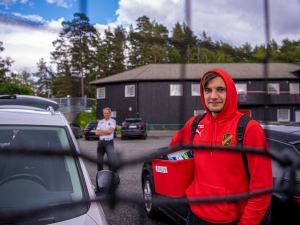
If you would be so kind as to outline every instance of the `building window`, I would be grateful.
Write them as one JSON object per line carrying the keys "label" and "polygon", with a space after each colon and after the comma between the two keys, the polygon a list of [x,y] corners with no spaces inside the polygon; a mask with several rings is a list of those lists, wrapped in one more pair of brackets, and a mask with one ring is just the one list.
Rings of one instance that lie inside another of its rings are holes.
{"label": "building window", "polygon": [[110,117],[115,118],[116,118],[116,111],[111,111],[111,113]]}
{"label": "building window", "polygon": [[105,87],[101,87],[103,88],[97,88],[97,99],[105,99]]}
{"label": "building window", "polygon": [[290,94],[299,94],[299,83],[290,83]]}
{"label": "building window", "polygon": [[279,83],[269,83],[267,84],[268,94],[280,94],[279,85]]}
{"label": "building window", "polygon": [[194,110],[194,116],[201,114],[199,115],[201,115],[205,113],[207,111],[203,110]]}
{"label": "building window", "polygon": [[191,95],[194,96],[200,96],[200,84],[191,84]]}
{"label": "building window", "polygon": [[247,94],[247,85],[245,82],[244,84],[238,83],[239,84],[235,84],[237,92],[237,94]]}
{"label": "building window", "polygon": [[288,109],[277,109],[277,118],[278,122],[289,122],[290,120],[290,110]]}
{"label": "building window", "polygon": [[182,96],[182,85],[180,84],[171,84],[170,87],[170,96]]}
{"label": "building window", "polygon": [[135,97],[135,85],[126,85],[125,88],[125,97]]}

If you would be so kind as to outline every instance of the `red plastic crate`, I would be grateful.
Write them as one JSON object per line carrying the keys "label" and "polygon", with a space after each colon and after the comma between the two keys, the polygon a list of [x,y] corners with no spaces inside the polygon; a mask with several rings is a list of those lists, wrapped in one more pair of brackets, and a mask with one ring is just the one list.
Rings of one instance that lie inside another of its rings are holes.
{"label": "red plastic crate", "polygon": [[194,173],[194,158],[190,158],[183,160],[166,160],[156,159],[152,160],[152,169],[154,177],[154,184],[156,193],[164,195],[171,197],[181,197],[185,196],[185,191],[191,183],[193,179]]}

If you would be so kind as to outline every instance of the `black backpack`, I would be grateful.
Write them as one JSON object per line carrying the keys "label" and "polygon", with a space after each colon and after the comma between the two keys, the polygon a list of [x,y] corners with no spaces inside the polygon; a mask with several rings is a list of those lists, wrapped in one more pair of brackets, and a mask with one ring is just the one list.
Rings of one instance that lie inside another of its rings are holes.
{"label": "black backpack", "polygon": [[[237,142],[236,147],[242,147],[243,145],[243,138],[245,130],[246,127],[248,123],[248,122],[253,119],[249,116],[245,114],[243,114],[241,118],[239,120],[238,125],[236,131]],[[271,219],[272,219],[271,206],[271,202],[260,224],[258,225],[270,225],[272,224]],[[205,112],[203,115],[197,116],[194,120],[192,124],[190,141],[192,141],[194,137],[197,127],[200,121],[206,114]],[[241,153],[248,182],[250,182],[251,177],[250,174],[248,167],[248,161],[245,152],[242,151]]]}

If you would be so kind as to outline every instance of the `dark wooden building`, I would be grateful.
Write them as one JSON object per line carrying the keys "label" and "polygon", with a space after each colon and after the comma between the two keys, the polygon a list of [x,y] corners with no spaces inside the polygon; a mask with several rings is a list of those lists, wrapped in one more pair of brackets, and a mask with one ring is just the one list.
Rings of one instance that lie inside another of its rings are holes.
{"label": "dark wooden building", "polygon": [[274,63],[267,64],[251,63],[229,63],[227,64],[152,64],[114,75],[93,81],[90,85],[96,85],[97,113],[97,118],[102,119],[102,109],[109,106],[112,110],[112,117],[116,119],[118,125],[121,125],[125,118],[136,117],[141,117],[148,123],[148,127],[154,126],[156,128],[160,127],[164,129],[172,128],[183,124],[193,115],[205,112],[200,99],[199,82],[203,74],[207,71],[216,68],[220,68],[228,72],[232,77],[236,85],[239,99],[238,108],[241,112],[251,115],[255,119],[259,121],[294,122],[300,123],[300,94],[299,90],[300,76],[300,64]]}

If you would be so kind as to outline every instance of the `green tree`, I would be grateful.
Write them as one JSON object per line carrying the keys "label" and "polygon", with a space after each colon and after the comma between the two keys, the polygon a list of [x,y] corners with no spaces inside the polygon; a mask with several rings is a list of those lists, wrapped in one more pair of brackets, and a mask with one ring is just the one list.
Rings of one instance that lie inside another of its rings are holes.
{"label": "green tree", "polygon": [[[10,68],[11,66],[14,62],[10,57],[6,57],[4,60],[1,56],[0,59],[0,85],[1,85],[8,82],[7,80],[7,76],[5,75],[10,72]],[[0,41],[0,53],[4,51],[5,50],[3,46],[3,42]]]}
{"label": "green tree", "polygon": [[51,93],[52,93],[53,85],[53,81],[55,77],[55,73],[53,71],[51,66],[47,67],[46,63],[42,57],[38,63],[37,62],[38,71],[35,73],[33,73],[33,76],[37,78],[37,79],[34,83],[37,88],[35,91],[37,95],[45,97],[48,97],[50,92]]}
{"label": "green tree", "polygon": [[29,95],[33,95],[33,92],[29,86],[21,84],[11,83],[7,83],[5,84],[0,86],[0,95],[7,94],[20,94]]}
{"label": "green tree", "polygon": [[[73,82],[76,86],[80,77],[81,89],[82,98],[89,88],[89,84],[92,69],[93,60],[94,54],[91,49],[91,37],[97,34],[96,29],[89,23],[89,19],[85,14],[81,13],[75,13],[73,21],[62,22],[63,30],[60,34],[60,38],[53,43],[56,48],[54,52],[51,54],[54,62],[59,62],[59,77],[71,73],[71,76],[74,77]],[[77,91],[77,93],[74,97],[80,96],[80,92]],[[80,90],[79,88],[74,90]]]}

